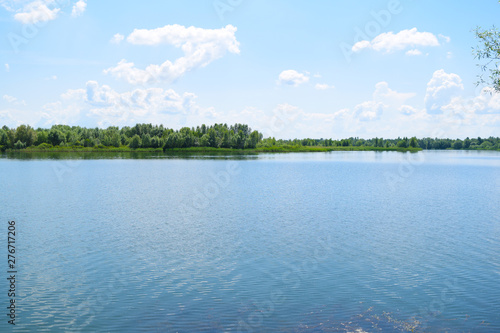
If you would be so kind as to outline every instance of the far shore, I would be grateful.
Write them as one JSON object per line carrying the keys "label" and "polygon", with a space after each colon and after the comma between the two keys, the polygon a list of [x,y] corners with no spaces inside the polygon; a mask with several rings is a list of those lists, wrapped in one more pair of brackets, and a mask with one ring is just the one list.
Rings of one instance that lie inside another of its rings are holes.
{"label": "far shore", "polygon": [[36,147],[16,150],[17,149],[9,149],[4,152],[10,153],[14,152],[25,153],[78,153],[107,152],[111,153],[116,152],[143,153],[148,153],[152,152],[161,153],[229,153],[248,154],[271,153],[292,153],[297,152],[301,153],[310,152],[352,151],[386,151],[409,152],[415,152],[422,151],[422,148],[384,147],[356,146],[331,146],[327,147],[315,146],[280,146],[264,147],[252,149],[240,149],[224,148],[202,147],[178,148],[167,149],[157,148],[144,148],[132,149],[126,146],[121,147],[104,147],[100,148],[80,147],[55,147],[40,149]]}

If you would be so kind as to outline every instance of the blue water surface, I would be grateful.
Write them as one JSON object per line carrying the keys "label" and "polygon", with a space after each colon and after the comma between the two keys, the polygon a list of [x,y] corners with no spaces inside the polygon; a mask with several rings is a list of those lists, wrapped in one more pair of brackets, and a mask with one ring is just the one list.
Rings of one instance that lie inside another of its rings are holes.
{"label": "blue water surface", "polygon": [[[345,152],[224,156],[144,154],[132,159],[109,157],[52,158],[0,155],[0,169],[2,248],[6,249],[7,221],[15,219],[17,228],[17,292],[16,331],[153,332],[306,332],[378,332],[485,332],[500,331],[500,152],[438,151],[412,154],[393,152]],[[4,313],[0,331],[9,327]],[[0,299],[6,309],[8,298],[4,292]]]}

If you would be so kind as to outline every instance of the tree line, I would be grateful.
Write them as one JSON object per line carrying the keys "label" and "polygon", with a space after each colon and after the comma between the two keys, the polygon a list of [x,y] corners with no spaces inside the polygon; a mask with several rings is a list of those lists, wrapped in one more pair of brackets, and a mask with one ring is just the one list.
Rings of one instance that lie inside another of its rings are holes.
{"label": "tree line", "polygon": [[287,140],[271,138],[264,138],[260,132],[253,130],[247,125],[238,123],[230,126],[226,124],[203,125],[191,128],[185,127],[178,130],[166,128],[162,125],[140,124],[131,127],[127,126],[121,128],[112,126],[105,129],[63,125],[54,125],[49,129],[39,128],[35,129],[28,125],[21,125],[16,128],[10,128],[4,125],[0,130],[0,150],[34,148],[44,149],[55,147],[75,149],[86,147],[94,148],[119,147],[134,149],[143,148],[161,148],[165,150],[177,148],[205,147],[220,148],[245,149],[281,147],[343,147],[420,148],[428,150],[433,149],[477,149],[500,150],[500,137],[455,139],[403,137],[394,139],[375,138],[369,139],[354,137],[339,140],[331,139],[291,139]]}
{"label": "tree line", "polygon": [[310,139],[278,140],[271,138],[263,139],[259,146],[320,146],[329,147],[342,146],[347,147],[351,146],[366,147],[377,147],[390,148],[394,147],[403,148],[420,148],[426,150],[442,150],[446,149],[463,150],[500,150],[500,137],[480,138],[482,137],[461,139],[437,138],[432,138],[428,137],[419,139],[415,137],[410,138],[406,137],[393,139],[375,138],[369,139],[365,139],[357,137],[351,137],[349,138],[340,140],[326,139]]}
{"label": "tree line", "polygon": [[195,128],[184,127],[178,130],[166,128],[162,125],[140,124],[130,127],[126,126],[121,128],[112,126],[105,129],[63,125],[54,125],[49,129],[39,128],[35,129],[28,125],[21,125],[16,128],[10,128],[4,125],[0,130],[0,150],[13,149],[63,147],[76,149],[86,147],[94,148],[117,147],[127,147],[132,149],[143,148],[161,148],[165,149],[178,148],[201,147],[244,149],[254,149],[262,139],[262,134],[253,130],[247,125],[237,123],[236,125],[218,124],[210,126],[202,125]]}

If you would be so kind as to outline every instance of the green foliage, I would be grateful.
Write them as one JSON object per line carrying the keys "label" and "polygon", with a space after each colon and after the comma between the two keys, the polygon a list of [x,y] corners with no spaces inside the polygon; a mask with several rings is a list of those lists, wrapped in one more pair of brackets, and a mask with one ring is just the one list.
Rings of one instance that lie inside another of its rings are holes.
{"label": "green foliage", "polygon": [[39,145],[35,148],[40,149],[49,149],[53,147],[51,144],[45,143],[43,143]]}
{"label": "green foliage", "polygon": [[19,139],[14,145],[14,149],[22,149],[26,148],[26,144],[22,142]]}
{"label": "green foliage", "polygon": [[424,149],[477,149],[500,150],[500,138],[467,138],[463,141],[459,139],[429,138],[403,138],[389,139],[377,138],[367,139],[356,137],[340,139],[315,139],[309,138],[297,139],[288,139],[264,138],[260,132],[251,129],[248,125],[238,124],[229,126],[225,124],[203,125],[191,128],[186,127],[176,130],[163,127],[163,125],[139,124],[132,127],[110,127],[104,129],[62,125],[55,125],[48,129],[39,128],[35,130],[27,125],[22,125],[15,129],[11,129],[4,125],[0,130],[0,142],[1,150],[30,148],[28,150],[63,150],[67,151],[96,149],[113,151],[133,149],[137,151],[154,149],[173,150],[178,149],[200,151],[208,151],[220,149],[220,151],[236,151],[244,149],[251,149],[257,151],[272,151],[276,152],[295,151],[367,150],[393,150],[402,151]]}
{"label": "green foliage", "polygon": [[55,128],[52,128],[48,134],[48,143],[52,144],[54,146],[60,145],[60,143],[64,142],[65,138],[65,136],[63,132]]}
{"label": "green foliage", "polygon": [[483,74],[480,75],[477,84],[485,83],[492,86],[496,91],[500,92],[500,32],[494,27],[490,29],[483,30],[480,26],[475,29],[475,34],[479,45],[474,50],[474,57],[481,62],[480,67],[482,72],[489,72],[489,76],[486,80]]}
{"label": "green foliage", "polygon": [[462,149],[463,145],[463,142],[460,140],[456,140],[453,144],[453,146],[452,144],[453,149],[458,150]]}
{"label": "green foliage", "polygon": [[129,147],[133,149],[137,149],[137,148],[141,147],[142,143],[142,141],[138,134],[135,134],[132,138],[129,144]]}
{"label": "green foliage", "polygon": [[34,144],[36,142],[37,138],[37,134],[33,128],[28,125],[21,125],[16,129],[15,134],[15,140],[18,141],[22,142],[25,146],[30,146]]}
{"label": "green foliage", "polygon": [[407,138],[406,137],[402,139],[399,139],[396,145],[397,147],[402,148],[407,148],[409,147],[409,143]]}

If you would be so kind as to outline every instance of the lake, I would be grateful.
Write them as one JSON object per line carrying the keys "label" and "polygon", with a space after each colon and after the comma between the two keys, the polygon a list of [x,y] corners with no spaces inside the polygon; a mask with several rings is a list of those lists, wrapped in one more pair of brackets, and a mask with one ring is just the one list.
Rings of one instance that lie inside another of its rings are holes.
{"label": "lake", "polygon": [[[393,152],[343,152],[291,154],[236,155],[102,154],[2,154],[0,160],[2,247],[6,253],[7,221],[16,220],[17,297],[16,302],[16,331],[153,332],[259,332],[284,331],[394,332],[421,331],[444,332],[487,332],[500,331],[500,152],[474,151],[427,151],[412,154]],[[6,257],[2,270],[3,290],[7,289]],[[5,291],[0,298],[1,306],[7,314],[8,299]],[[6,315],[2,313],[1,332],[8,328]]]}

